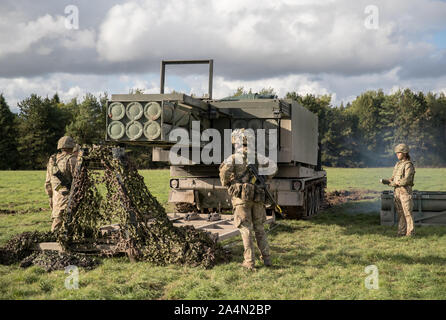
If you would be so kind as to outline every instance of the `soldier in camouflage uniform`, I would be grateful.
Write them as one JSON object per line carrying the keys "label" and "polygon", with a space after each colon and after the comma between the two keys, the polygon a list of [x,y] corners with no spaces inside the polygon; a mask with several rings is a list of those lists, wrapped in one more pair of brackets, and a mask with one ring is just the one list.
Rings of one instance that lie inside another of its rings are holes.
{"label": "soldier in camouflage uniform", "polygon": [[[243,267],[253,270],[255,265],[255,257],[253,241],[254,233],[256,239],[257,245],[261,253],[261,257],[265,266],[271,266],[270,252],[264,226],[266,220],[265,201],[265,191],[260,187],[252,183],[252,178],[247,167],[248,163],[247,154],[247,136],[249,131],[246,132],[242,129],[236,129],[232,135],[232,143],[236,145],[236,149],[234,154],[227,158],[220,166],[220,178],[222,185],[228,187],[228,192],[232,198],[232,203],[234,214],[234,224],[240,231],[242,237],[244,248],[244,258]],[[271,178],[277,173],[277,166],[275,162],[256,153],[256,163],[262,163],[262,166],[268,165],[271,173],[268,177]],[[237,145],[239,140],[243,140],[242,144]]]}
{"label": "soldier in camouflage uniform", "polygon": [[58,153],[54,154],[51,156],[47,165],[47,169],[45,185],[45,191],[49,197],[49,201],[52,212],[52,217],[53,221],[51,229],[53,231],[58,230],[61,226],[62,222],[60,216],[61,212],[66,208],[77,159],[77,155],[72,151],[76,146],[74,141],[70,136],[65,136],[60,138],[57,145]]}
{"label": "soldier in camouflage uniform", "polygon": [[412,189],[414,182],[415,169],[413,164],[410,159],[409,152],[409,147],[405,144],[400,144],[395,147],[395,152],[399,161],[395,165],[392,176],[389,180],[389,185],[394,187],[394,203],[399,217],[398,232],[398,236],[412,236],[414,233],[414,224],[412,214],[413,207],[412,194]]}

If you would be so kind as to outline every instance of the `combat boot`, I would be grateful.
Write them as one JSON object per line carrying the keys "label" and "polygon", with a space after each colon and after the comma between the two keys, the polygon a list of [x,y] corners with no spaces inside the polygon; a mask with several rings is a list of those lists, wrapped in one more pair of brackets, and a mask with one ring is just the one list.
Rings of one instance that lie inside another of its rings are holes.
{"label": "combat boot", "polygon": [[255,268],[254,263],[250,263],[250,262],[245,261],[240,265],[243,267],[247,269],[252,271],[256,269]]}
{"label": "combat boot", "polygon": [[414,237],[415,235],[415,231],[413,231],[411,232],[406,234],[406,237]]}
{"label": "combat boot", "polygon": [[272,265],[272,263],[270,257],[261,258],[263,259],[264,266],[269,267],[273,266]]}

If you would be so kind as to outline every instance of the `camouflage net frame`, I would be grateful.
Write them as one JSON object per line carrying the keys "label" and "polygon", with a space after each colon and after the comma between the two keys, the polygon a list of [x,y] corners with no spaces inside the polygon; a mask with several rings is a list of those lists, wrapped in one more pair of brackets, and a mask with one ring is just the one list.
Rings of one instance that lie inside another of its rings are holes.
{"label": "camouflage net frame", "polygon": [[[109,146],[94,146],[90,148],[81,148],[67,207],[61,216],[63,223],[58,233],[58,240],[68,252],[74,245],[85,244],[97,244],[101,237],[100,226],[104,224],[114,222],[119,225],[118,231],[110,239],[116,246],[114,250],[105,251],[101,253],[112,255],[118,252],[126,252],[131,259],[148,261],[158,264],[184,264],[209,268],[220,262],[228,261],[230,257],[229,252],[223,248],[210,234],[190,226],[182,227],[174,227],[164,208],[149,191],[142,176],[138,172],[135,166],[130,162],[123,149]],[[88,169],[88,163],[100,162],[105,170],[102,176],[99,172]],[[98,184],[104,184],[106,189],[105,200],[98,191]]]}

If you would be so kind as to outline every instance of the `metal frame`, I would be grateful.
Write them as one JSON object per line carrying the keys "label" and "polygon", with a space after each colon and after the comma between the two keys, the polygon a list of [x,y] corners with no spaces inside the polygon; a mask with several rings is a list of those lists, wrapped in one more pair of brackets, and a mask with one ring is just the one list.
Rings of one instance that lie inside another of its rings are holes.
{"label": "metal frame", "polygon": [[191,64],[209,64],[209,90],[208,88],[209,99],[212,99],[213,76],[213,59],[208,59],[210,60],[163,60],[161,61],[160,84],[160,93],[164,95],[165,75],[165,66],[168,65]]}
{"label": "metal frame", "polygon": [[[429,192],[415,190],[413,193],[414,208],[413,209],[413,218],[414,224],[418,226],[421,225],[427,226],[434,225],[445,225],[446,223],[445,221],[440,222],[430,223],[429,219],[433,219],[446,216],[446,210],[438,211],[431,211],[423,210],[422,205],[422,200],[434,200],[445,201],[446,199],[442,193],[443,198],[435,197],[435,194],[424,194]],[[381,195],[381,203],[383,200],[383,196],[386,196],[386,200],[390,200],[390,207],[383,209],[383,206],[381,206],[381,213],[380,215],[381,225],[398,225],[399,218],[395,206],[394,198],[395,196],[393,191],[384,191]],[[388,214],[386,213],[390,213],[392,217],[392,220],[383,220],[383,214]],[[439,193],[441,192],[432,191],[432,193]],[[416,200],[419,202],[415,205]]]}

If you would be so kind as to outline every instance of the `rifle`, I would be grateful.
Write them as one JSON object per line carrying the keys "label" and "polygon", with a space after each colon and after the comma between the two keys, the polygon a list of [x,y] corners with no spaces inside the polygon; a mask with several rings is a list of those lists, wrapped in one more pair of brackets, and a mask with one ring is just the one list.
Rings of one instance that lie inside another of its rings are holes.
{"label": "rifle", "polygon": [[[57,165],[55,156],[52,156],[51,158],[53,169],[52,168],[52,173],[59,181],[59,183],[55,188],[56,191],[59,191],[61,186],[64,187],[69,190],[71,189],[71,182],[67,180],[65,176],[62,174]],[[61,193],[64,195],[66,194]]]}
{"label": "rifle", "polygon": [[382,184],[389,185],[390,183],[391,182],[387,179],[380,179],[380,181]]}
{"label": "rifle", "polygon": [[281,208],[276,201],[266,185],[265,178],[259,174],[256,168],[253,164],[248,164],[247,168],[253,177],[252,181],[251,182],[258,185],[259,186],[264,189],[266,197],[272,202],[279,213],[282,217],[286,217],[285,216]]}

